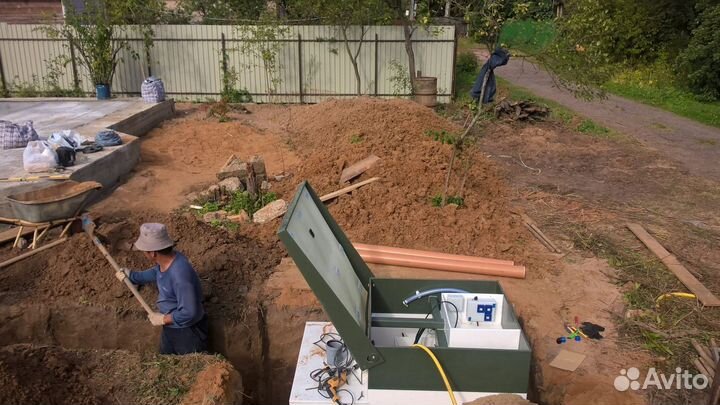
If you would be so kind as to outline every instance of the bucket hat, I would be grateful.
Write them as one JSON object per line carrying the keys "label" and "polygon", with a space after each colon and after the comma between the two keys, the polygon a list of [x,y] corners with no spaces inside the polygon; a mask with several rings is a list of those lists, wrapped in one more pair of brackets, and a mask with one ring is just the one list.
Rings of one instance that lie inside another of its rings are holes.
{"label": "bucket hat", "polygon": [[140,236],[134,244],[134,246],[137,250],[151,252],[162,250],[166,248],[174,246],[174,242],[170,237],[168,233],[167,228],[164,224],[156,223],[143,223],[140,228]]}

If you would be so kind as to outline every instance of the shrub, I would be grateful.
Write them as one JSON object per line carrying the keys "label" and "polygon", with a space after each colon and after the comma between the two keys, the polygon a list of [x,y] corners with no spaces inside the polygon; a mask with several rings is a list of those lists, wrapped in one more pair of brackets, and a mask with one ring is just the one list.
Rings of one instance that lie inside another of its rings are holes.
{"label": "shrub", "polygon": [[700,25],[694,31],[689,44],[679,58],[679,66],[683,76],[687,78],[688,87],[694,92],[704,98],[711,100],[720,100],[720,76],[718,72],[720,65],[720,4],[707,9],[702,13]]}
{"label": "shrub", "polygon": [[459,54],[456,61],[456,69],[458,73],[463,73],[474,74],[477,72],[479,65],[477,58],[472,52],[464,52]]}

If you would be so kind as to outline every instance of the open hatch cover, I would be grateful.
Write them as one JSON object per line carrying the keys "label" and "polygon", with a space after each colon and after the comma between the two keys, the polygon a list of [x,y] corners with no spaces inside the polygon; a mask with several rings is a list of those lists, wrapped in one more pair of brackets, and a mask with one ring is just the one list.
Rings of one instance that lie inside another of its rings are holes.
{"label": "open hatch cover", "polygon": [[367,336],[369,317],[368,293],[372,273],[306,180],[300,185],[277,233],[299,269],[315,294],[356,361],[362,369],[367,369],[382,363],[383,358]]}

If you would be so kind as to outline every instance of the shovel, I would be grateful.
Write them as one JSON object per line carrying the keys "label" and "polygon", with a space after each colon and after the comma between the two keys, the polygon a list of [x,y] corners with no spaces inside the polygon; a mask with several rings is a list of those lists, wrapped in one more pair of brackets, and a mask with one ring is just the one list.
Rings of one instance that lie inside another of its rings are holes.
{"label": "shovel", "polygon": [[[82,226],[83,230],[87,233],[91,240],[114,269],[117,273],[122,271],[119,265],[112,257],[97,236],[93,235],[96,225],[86,212],[81,216]],[[140,304],[149,315],[154,312],[144,299],[139,293],[135,285],[131,282],[129,278],[125,277],[123,281],[133,294]]]}

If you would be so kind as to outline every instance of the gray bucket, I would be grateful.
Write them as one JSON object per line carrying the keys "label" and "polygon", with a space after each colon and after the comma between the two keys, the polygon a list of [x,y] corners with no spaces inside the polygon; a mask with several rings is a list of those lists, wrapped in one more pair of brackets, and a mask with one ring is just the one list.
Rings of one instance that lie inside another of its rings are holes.
{"label": "gray bucket", "polygon": [[347,349],[344,344],[344,343],[338,340],[329,340],[326,344],[326,362],[328,366],[333,367],[337,367],[342,366],[346,362],[347,356]]}

